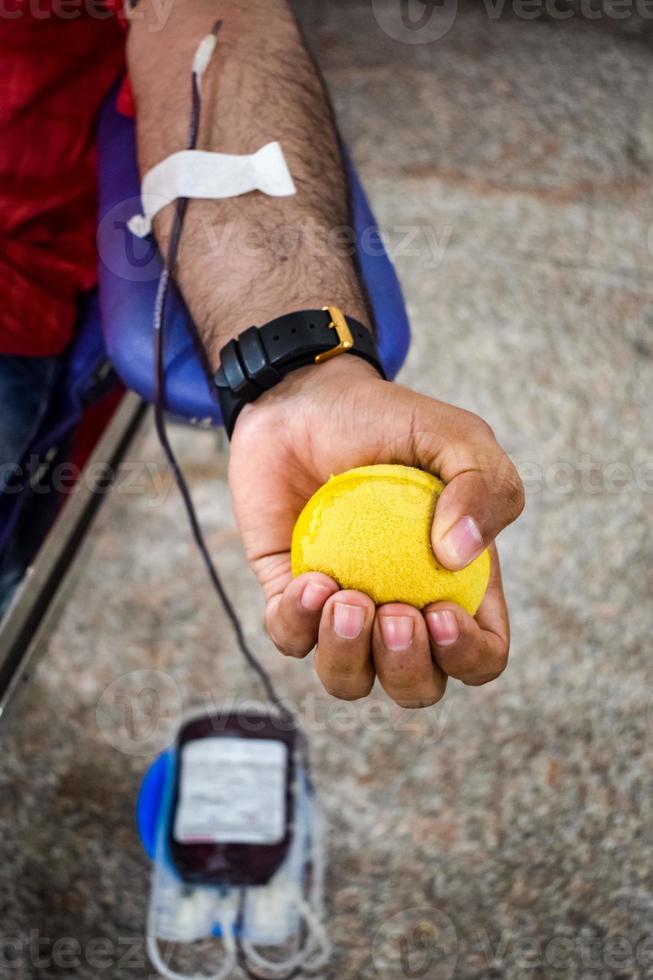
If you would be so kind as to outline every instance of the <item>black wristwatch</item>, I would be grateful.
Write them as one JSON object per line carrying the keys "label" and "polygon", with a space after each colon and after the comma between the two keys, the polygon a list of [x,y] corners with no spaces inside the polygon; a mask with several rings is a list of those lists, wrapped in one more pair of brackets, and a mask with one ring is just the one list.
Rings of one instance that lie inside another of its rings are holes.
{"label": "black wristwatch", "polygon": [[226,344],[220,351],[220,367],[213,379],[218,391],[223,420],[228,436],[232,435],[237,418],[242,408],[281,381],[289,372],[314,363],[321,363],[343,353],[353,354],[366,360],[384,377],[374,337],[371,331],[353,318],[344,316],[338,308],[330,306],[319,310],[307,310],[286,314],[267,323],[261,327],[251,326]]}

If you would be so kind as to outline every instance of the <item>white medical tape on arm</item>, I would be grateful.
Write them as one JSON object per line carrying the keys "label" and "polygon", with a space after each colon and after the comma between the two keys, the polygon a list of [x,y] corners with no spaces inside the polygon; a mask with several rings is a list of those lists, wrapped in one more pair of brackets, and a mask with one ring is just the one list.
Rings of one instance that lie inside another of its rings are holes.
{"label": "white medical tape on arm", "polygon": [[140,239],[151,232],[153,218],[164,207],[179,198],[204,199],[225,199],[257,190],[270,196],[280,197],[294,195],[296,190],[280,144],[276,141],[267,144],[253,155],[235,155],[193,150],[179,151],[153,167],[143,178],[141,196],[144,213],[132,217],[128,223],[129,230]]}

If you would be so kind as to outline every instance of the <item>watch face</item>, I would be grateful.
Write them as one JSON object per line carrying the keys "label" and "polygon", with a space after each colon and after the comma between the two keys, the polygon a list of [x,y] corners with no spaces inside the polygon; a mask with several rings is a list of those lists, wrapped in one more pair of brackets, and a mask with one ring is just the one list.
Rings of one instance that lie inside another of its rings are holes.
{"label": "watch face", "polygon": [[183,880],[198,884],[259,885],[267,882],[284,860],[291,840],[292,828],[295,731],[289,731],[287,722],[269,714],[254,711],[211,715],[190,721],[182,730],[178,738],[177,764],[168,839],[172,861]]}

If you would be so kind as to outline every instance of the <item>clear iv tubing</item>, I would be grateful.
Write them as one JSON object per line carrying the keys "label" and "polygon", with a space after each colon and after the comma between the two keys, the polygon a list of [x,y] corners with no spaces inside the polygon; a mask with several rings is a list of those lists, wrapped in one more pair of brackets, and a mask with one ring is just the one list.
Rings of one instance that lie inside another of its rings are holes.
{"label": "clear iv tubing", "polygon": [[215,975],[196,974],[192,976],[174,971],[166,964],[161,954],[157,937],[152,922],[148,922],[148,927],[146,939],[148,955],[157,972],[168,980],[226,980],[237,966],[237,954],[236,941],[234,937],[234,928],[236,920],[236,909],[234,908],[226,921],[223,921],[222,936],[226,952],[225,960],[220,970]]}
{"label": "clear iv tubing", "polygon": [[[188,205],[188,198],[178,200],[163,270],[159,282],[155,301],[153,323],[155,354],[155,383],[154,416],[157,435],[182,497],[195,541],[200,552],[210,578],[233,628],[239,649],[250,667],[258,676],[270,702],[274,704],[285,718],[292,720],[292,716],[279,697],[267,672],[250,649],[245,638],[241,622],[224,588],[203,536],[188,486],[168,439],[164,417],[165,403],[163,346],[166,302],[168,298],[172,274],[178,255],[184,221]],[[191,87],[191,118],[186,149],[192,150],[196,148],[199,127],[201,104],[201,79],[215,45],[222,22],[217,21],[212,32],[201,42],[193,64]]]}
{"label": "clear iv tubing", "polygon": [[[297,902],[300,914],[308,929],[308,938],[305,945],[292,954],[284,961],[272,961],[262,956],[251,943],[241,937],[241,930],[237,939],[239,961],[250,977],[255,977],[249,964],[253,964],[255,968],[277,976],[275,980],[288,980],[301,968],[306,971],[313,972],[324,967],[331,957],[332,947],[321,921],[323,910],[323,888],[325,872],[323,849],[319,843],[324,828],[317,826],[318,817],[314,812],[311,841],[312,875],[311,901],[307,901],[298,891]],[[237,923],[242,924],[242,902]],[[248,963],[243,960],[243,954],[247,959]]]}
{"label": "clear iv tubing", "polygon": [[[250,667],[258,676],[269,700],[287,720],[294,724],[292,716],[279,697],[267,672],[247,645],[240,619],[227,594],[207,547],[187,483],[174,453],[167,434],[164,415],[165,407],[163,343],[164,339],[165,311],[173,270],[177,260],[188,199],[177,200],[175,217],[154,304],[153,326],[155,357],[155,383],[154,418],[157,435],[182,497],[194,538],[214,587],[233,628],[239,649]],[[153,965],[168,980],[225,980],[244,953],[257,967],[276,974],[278,979],[289,980],[300,967],[317,969],[325,963],[330,954],[329,942],[321,923],[323,869],[317,847],[313,847],[313,869],[314,879],[312,893],[315,910],[302,895],[298,895],[298,906],[309,931],[309,944],[284,962],[275,963],[262,957],[245,940],[234,938],[234,928],[240,917],[236,909],[222,925],[222,934],[227,955],[221,970],[213,976],[199,974],[191,978],[170,969],[162,958],[152,922],[148,922],[147,949]],[[191,81],[191,116],[186,150],[194,150],[197,144],[201,109],[201,80],[215,48],[222,22],[217,20],[210,34],[201,41],[194,58]],[[299,729],[297,733],[309,791],[311,786],[306,735]],[[249,976],[255,977],[247,964],[242,963]],[[306,960],[313,955],[312,963]]]}

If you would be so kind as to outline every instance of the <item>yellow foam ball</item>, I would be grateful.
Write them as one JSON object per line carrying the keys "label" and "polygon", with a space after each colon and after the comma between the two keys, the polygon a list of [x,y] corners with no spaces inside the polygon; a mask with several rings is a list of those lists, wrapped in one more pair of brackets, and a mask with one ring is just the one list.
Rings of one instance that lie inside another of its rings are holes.
{"label": "yellow foam ball", "polygon": [[437,499],[445,485],[434,476],[416,468],[397,465],[375,465],[353,469],[332,477],[309,500],[299,516],[293,532],[291,556],[293,575],[315,570],[334,578],[342,588],[359,590],[369,595],[376,603],[403,602],[422,608],[432,602],[444,600],[457,603],[473,615],[477,610],[489,583],[490,557],[487,550],[461,571],[453,572],[440,565],[431,549],[430,532]]}

